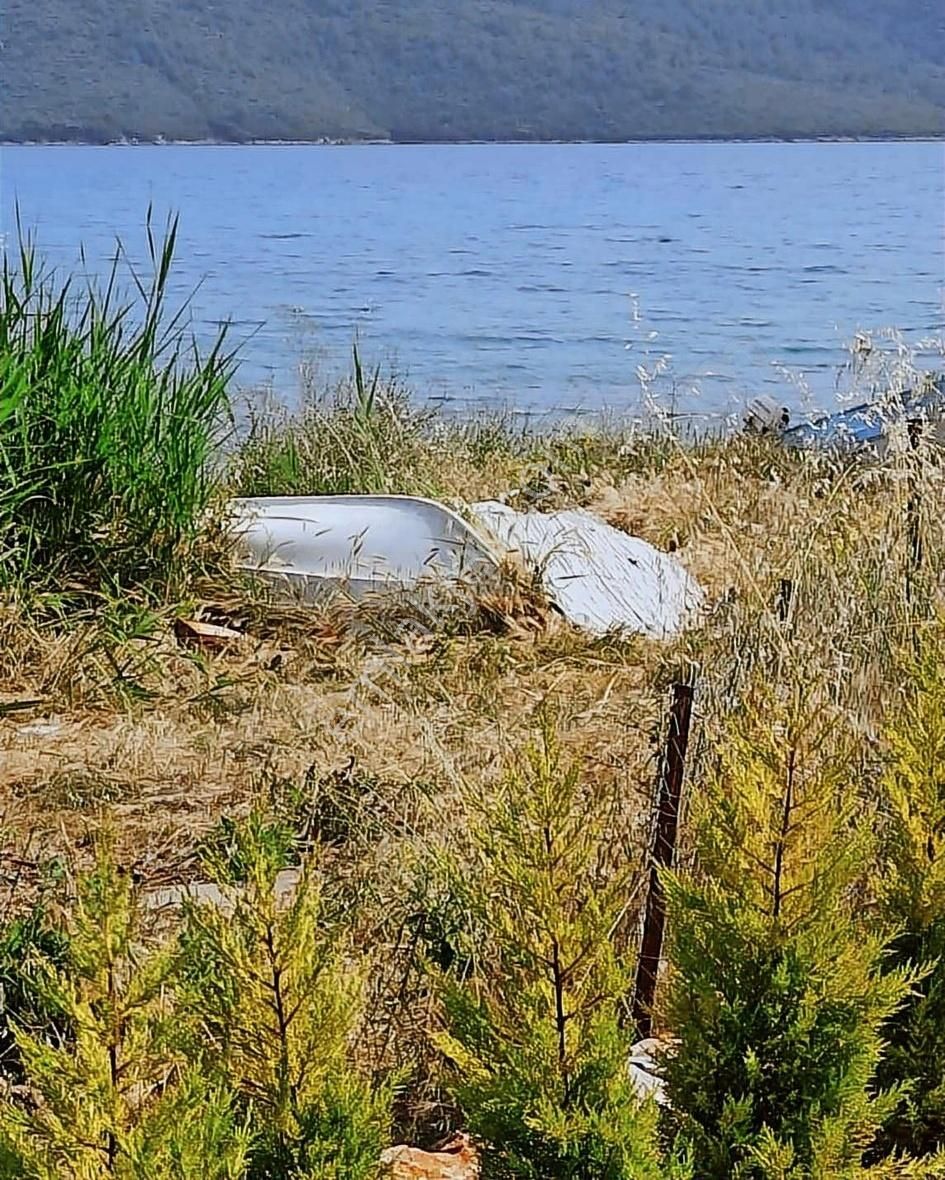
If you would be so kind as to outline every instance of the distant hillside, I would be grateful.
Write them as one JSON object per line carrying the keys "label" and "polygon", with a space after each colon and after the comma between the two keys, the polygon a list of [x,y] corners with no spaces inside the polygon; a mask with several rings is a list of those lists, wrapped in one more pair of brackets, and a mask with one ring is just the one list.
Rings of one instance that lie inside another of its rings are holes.
{"label": "distant hillside", "polygon": [[2,22],[0,137],[7,139],[301,139],[374,137],[413,140],[884,135],[937,135],[945,132],[945,5],[939,0],[581,0],[140,0],[7,0]]}

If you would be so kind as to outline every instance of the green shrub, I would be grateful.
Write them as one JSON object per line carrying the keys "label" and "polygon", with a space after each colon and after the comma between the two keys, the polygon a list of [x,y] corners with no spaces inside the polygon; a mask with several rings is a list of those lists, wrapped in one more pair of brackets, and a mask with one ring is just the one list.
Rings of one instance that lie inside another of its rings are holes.
{"label": "green shrub", "polygon": [[42,975],[50,965],[64,970],[68,960],[68,937],[49,922],[42,906],[38,904],[28,916],[11,921],[0,933],[0,1077],[20,1086],[25,1083],[25,1075],[16,1042],[16,1030],[25,1030],[39,1037],[61,1043],[69,1033],[68,1021],[62,1011],[51,1004],[42,987]]}
{"label": "green shrub", "polygon": [[228,1091],[199,1072],[174,1049],[167,1031],[172,1017],[169,1000],[173,958],[167,951],[143,952],[138,898],[127,876],[117,870],[103,845],[95,870],[79,879],[77,900],[68,921],[69,955],[65,969],[39,952],[35,963],[38,990],[45,1004],[66,1018],[71,1035],[57,1042],[17,1026],[16,1043],[26,1081],[27,1097],[0,1100],[0,1176],[7,1180],[104,1180],[177,1180],[196,1175],[213,1180],[237,1180],[244,1175],[250,1135],[237,1119]]}
{"label": "green shrub", "polygon": [[884,1031],[889,1044],[878,1074],[882,1084],[902,1083],[908,1086],[907,1103],[886,1126],[885,1145],[925,1154],[945,1144],[945,647],[940,624],[925,637],[919,656],[907,659],[900,673],[900,687],[886,732],[891,758],[885,778],[882,874],[879,879],[887,919],[900,931],[890,947],[889,965],[895,968],[906,966],[925,973]]}
{"label": "green shrub", "polygon": [[162,242],[155,239],[148,216],[148,238],[153,274],[148,287],[139,283],[139,303],[122,303],[117,292],[120,251],[104,290],[89,284],[80,291],[45,268],[30,239],[22,238],[18,255],[4,260],[0,290],[0,583],[78,584],[87,588],[165,585],[179,571],[214,493],[213,456],[228,418],[227,385],[233,368],[221,335],[204,356],[188,338],[181,311],[168,314],[165,294],[176,241],[176,221],[170,224]]}
{"label": "green shrub", "polygon": [[[276,896],[276,878],[284,856],[266,823],[248,823],[234,830],[235,845],[220,862],[216,880],[233,905],[190,904],[184,930],[181,995],[192,1035],[190,1051],[235,1094],[256,1132],[248,1175],[255,1180],[368,1180],[378,1174],[380,1156],[390,1133],[392,1091],[389,1085],[373,1085],[359,1070],[352,1052],[361,1011],[362,982],[344,938],[325,921],[315,868],[304,859],[292,897]],[[233,889],[232,864],[238,864],[243,885]]]}
{"label": "green shrub", "polygon": [[197,850],[199,859],[215,880],[229,884],[245,883],[252,875],[258,858],[263,858],[273,874],[298,861],[296,832],[288,822],[259,811],[254,811],[243,820],[225,814],[201,842]]}
{"label": "green shrub", "polygon": [[872,1092],[882,1050],[881,1027],[907,995],[912,977],[908,970],[884,971],[883,925],[871,914],[868,934],[859,918],[860,888],[874,852],[871,831],[859,817],[853,766],[839,728],[819,718],[816,702],[782,702],[772,690],[751,695],[722,738],[716,767],[695,790],[692,807],[697,860],[695,871],[666,874],[672,936],[668,1022],[678,1042],[666,1061],[669,1093],[676,1129],[693,1152],[699,1180],[852,1177],[862,1173],[864,1154],[901,1097],[896,1092]]}
{"label": "green shrub", "polygon": [[472,866],[457,861],[452,868],[481,935],[476,970],[462,980],[452,970],[439,976],[448,1027],[437,1043],[452,1063],[450,1086],[474,1136],[484,1144],[483,1176],[510,1180],[652,1180],[689,1175],[685,1165],[660,1156],[657,1107],[635,1094],[628,1067],[633,1037],[619,1019],[632,976],[614,946],[614,934],[625,920],[633,883],[630,869],[609,869],[608,801],[583,789],[577,770],[562,763],[553,729],[546,720],[540,740],[506,778],[496,798],[473,805]]}

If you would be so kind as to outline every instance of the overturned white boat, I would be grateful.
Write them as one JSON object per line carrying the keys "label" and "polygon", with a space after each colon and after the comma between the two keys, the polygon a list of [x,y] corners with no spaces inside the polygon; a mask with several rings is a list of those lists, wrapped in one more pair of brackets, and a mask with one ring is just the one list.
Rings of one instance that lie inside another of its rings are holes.
{"label": "overturned white boat", "polygon": [[391,591],[427,597],[431,591],[494,587],[499,582],[502,563],[512,558],[536,573],[551,603],[572,623],[593,633],[624,630],[661,638],[678,633],[691,621],[703,601],[701,588],[674,558],[610,526],[587,512],[576,510],[548,514],[519,512],[494,501],[471,506],[468,520],[438,502],[412,496],[339,496],[250,498],[233,501],[230,529],[240,551],[240,566],[294,597],[313,602],[338,592],[355,599]]}
{"label": "overturned white boat", "polygon": [[454,511],[434,501],[406,496],[333,495],[308,497],[265,497],[233,500],[230,529],[242,551],[241,566],[306,600],[314,600],[338,590],[357,600],[380,590],[403,590],[446,582],[460,582],[494,575],[499,563],[488,542]]}

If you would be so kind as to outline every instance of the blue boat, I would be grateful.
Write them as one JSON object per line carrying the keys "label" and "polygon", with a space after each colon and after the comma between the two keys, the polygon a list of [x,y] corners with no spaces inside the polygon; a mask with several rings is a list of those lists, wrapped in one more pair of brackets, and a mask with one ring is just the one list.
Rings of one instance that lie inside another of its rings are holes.
{"label": "blue boat", "polygon": [[935,421],[940,434],[945,416],[945,376],[936,376],[920,390],[911,390],[876,401],[865,403],[788,428],[782,433],[784,444],[794,447],[829,449],[854,449],[865,447],[884,449],[889,428],[904,421],[928,422]]}

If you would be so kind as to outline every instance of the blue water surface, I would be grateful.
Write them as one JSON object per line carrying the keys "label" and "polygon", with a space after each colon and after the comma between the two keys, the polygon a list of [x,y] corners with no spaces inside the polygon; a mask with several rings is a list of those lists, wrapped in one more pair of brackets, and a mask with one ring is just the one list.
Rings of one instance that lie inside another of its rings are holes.
{"label": "blue water surface", "polygon": [[15,209],[55,264],[73,268],[84,245],[88,269],[101,272],[118,236],[138,263],[144,256],[144,221],[149,202],[160,225],[170,212],[181,214],[175,296],[199,287],[191,308],[198,333],[208,337],[217,321],[232,320],[232,339],[241,343],[240,385],[265,387],[290,404],[299,396],[300,366],[326,380],[346,369],[356,334],[366,357],[395,366],[417,395],[464,405],[498,404],[528,411],[628,410],[640,405],[641,373],[661,372],[649,387],[682,411],[727,413],[763,391],[788,404],[831,405],[849,342],[857,331],[895,327],[929,365],[943,328],[945,159],[942,143],[678,144],[613,145],[4,147],[0,156],[2,224],[8,250],[16,242]]}

